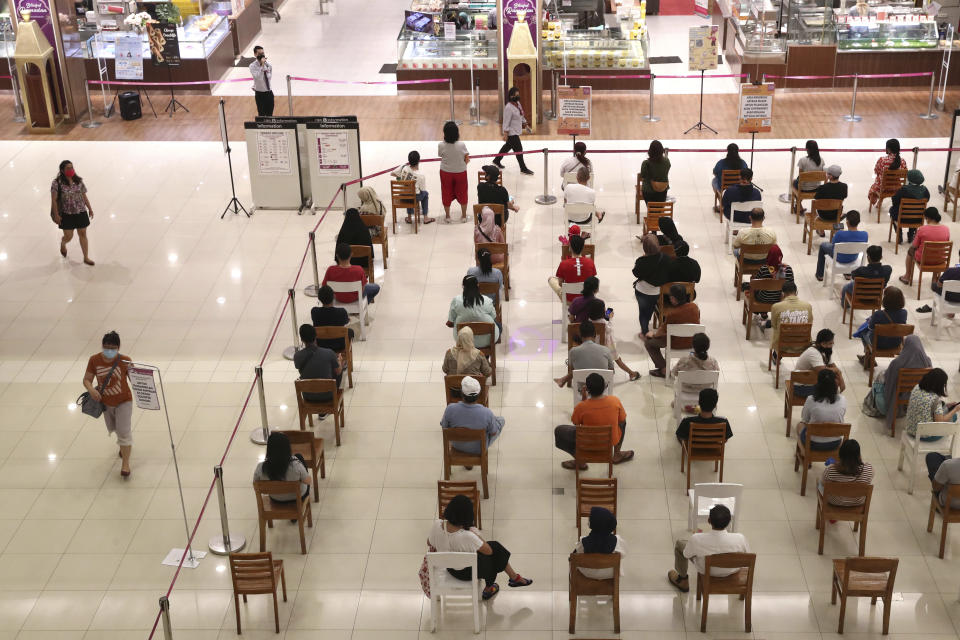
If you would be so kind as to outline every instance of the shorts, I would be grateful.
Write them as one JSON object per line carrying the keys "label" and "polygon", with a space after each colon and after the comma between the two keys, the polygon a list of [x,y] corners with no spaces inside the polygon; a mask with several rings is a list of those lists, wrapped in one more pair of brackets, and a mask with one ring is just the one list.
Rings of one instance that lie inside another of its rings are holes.
{"label": "shorts", "polygon": [[61,223],[57,226],[62,230],[84,229],[90,225],[90,220],[87,211],[83,211],[75,214],[65,214],[61,216]]}
{"label": "shorts", "polygon": [[465,206],[468,200],[468,185],[467,172],[452,173],[440,170],[441,190],[441,198],[443,206],[448,207],[455,200]]}
{"label": "shorts", "polygon": [[103,414],[107,429],[110,434],[116,434],[117,438],[117,442],[119,446],[132,446],[132,401],[127,401],[115,406],[106,406]]}

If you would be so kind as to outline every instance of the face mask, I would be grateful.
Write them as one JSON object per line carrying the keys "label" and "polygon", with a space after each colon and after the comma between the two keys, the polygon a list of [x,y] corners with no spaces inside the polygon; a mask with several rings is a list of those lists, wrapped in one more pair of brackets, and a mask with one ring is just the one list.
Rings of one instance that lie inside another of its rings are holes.
{"label": "face mask", "polygon": [[518,102],[519,100],[519,95],[514,95],[509,98],[511,102]]}
{"label": "face mask", "polygon": [[64,170],[64,175],[69,178],[71,178],[75,176],[75,170],[73,169],[68,169]]}
{"label": "face mask", "polygon": [[105,348],[101,351],[103,355],[106,359],[111,360],[117,357],[118,353],[118,349],[112,348]]}

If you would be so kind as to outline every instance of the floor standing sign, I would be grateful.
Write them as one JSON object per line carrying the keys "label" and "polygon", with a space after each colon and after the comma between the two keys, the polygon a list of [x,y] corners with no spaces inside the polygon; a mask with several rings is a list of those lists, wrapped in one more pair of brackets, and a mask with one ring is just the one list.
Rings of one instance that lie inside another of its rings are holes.
{"label": "floor standing sign", "polygon": [[771,82],[756,84],[741,84],[739,92],[738,133],[763,133],[772,131],[772,114],[775,85]]}
{"label": "floor standing sign", "polygon": [[689,71],[698,71],[715,70],[718,65],[718,25],[713,25],[690,27],[688,35],[688,50],[689,54],[688,67]]}
{"label": "floor standing sign", "polygon": [[133,32],[116,32],[115,43],[115,74],[117,80],[143,80],[143,68],[142,41],[140,35]]}
{"label": "floor standing sign", "polygon": [[589,135],[591,130],[592,107],[591,102],[592,92],[590,86],[573,87],[560,85],[557,89],[558,107],[558,134],[565,135]]}
{"label": "floor standing sign", "polygon": [[[315,210],[326,208],[342,184],[358,179],[362,176],[360,147],[359,126],[356,116],[340,116],[338,117],[317,117],[306,123],[306,144],[310,189],[313,196],[313,206]],[[348,204],[357,202],[356,193],[362,185],[358,182],[348,186],[345,200]],[[344,198],[337,198],[334,206],[344,202]]]}
{"label": "floor standing sign", "polygon": [[245,122],[244,126],[251,187],[255,209],[275,209],[300,210],[303,201],[300,184],[300,165],[296,126],[296,122]]}

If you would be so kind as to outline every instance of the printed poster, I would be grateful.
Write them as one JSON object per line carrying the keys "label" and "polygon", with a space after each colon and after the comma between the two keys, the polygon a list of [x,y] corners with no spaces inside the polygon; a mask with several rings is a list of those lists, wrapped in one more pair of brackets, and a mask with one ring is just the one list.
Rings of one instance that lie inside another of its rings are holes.
{"label": "printed poster", "polygon": [[258,169],[259,175],[282,174],[290,174],[292,171],[291,152],[287,130],[272,131],[268,130],[257,130],[257,149]]}
{"label": "printed poster", "polygon": [[589,135],[591,128],[591,87],[587,86],[580,87],[558,86],[558,133],[562,135]]}
{"label": "printed poster", "polygon": [[155,66],[179,67],[181,63],[177,27],[175,23],[166,22],[154,23],[150,22],[146,25],[151,58]]}
{"label": "printed poster", "polygon": [[131,390],[138,408],[145,410],[160,410],[160,405],[153,370],[144,368],[130,367],[128,370],[128,378]]}
{"label": "printed poster", "polygon": [[117,80],[143,80],[143,73],[142,41],[139,34],[130,32],[117,32],[115,43],[115,74]]}
{"label": "printed poster", "polygon": [[717,68],[718,52],[717,40],[719,27],[715,25],[702,26],[689,28],[689,71],[700,71],[713,70]]}
{"label": "printed poster", "polygon": [[762,84],[741,84],[739,95],[739,114],[738,133],[757,133],[770,132],[772,128],[772,112],[775,87],[773,82]]}
{"label": "printed poster", "polygon": [[319,131],[317,135],[318,173],[322,175],[349,175],[350,171],[348,133],[343,131]]}

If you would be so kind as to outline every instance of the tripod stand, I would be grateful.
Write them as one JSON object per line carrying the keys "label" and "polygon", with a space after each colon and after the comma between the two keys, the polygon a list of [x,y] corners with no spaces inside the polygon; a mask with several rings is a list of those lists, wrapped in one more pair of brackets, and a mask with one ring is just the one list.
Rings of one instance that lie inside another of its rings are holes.
{"label": "tripod stand", "polygon": [[[171,84],[170,91],[170,100],[164,110],[165,113],[169,112],[169,116],[172,118],[174,113],[179,109],[184,111],[189,112],[187,108],[175,98],[173,86]],[[169,82],[173,83],[172,76],[172,72],[168,63],[167,65]]]}
{"label": "tripod stand", "polygon": [[714,129],[702,121],[703,113],[703,105],[704,75],[705,71],[701,69],[700,98],[699,117],[698,122],[685,131],[684,134],[685,135],[694,129],[701,131],[705,128],[716,134],[719,133]]}
{"label": "tripod stand", "polygon": [[224,100],[221,98],[219,102],[219,115],[221,134],[224,150],[227,156],[232,196],[226,207],[221,215],[221,221],[228,211],[232,211],[236,216],[242,210],[249,219],[251,215],[240,202],[236,196],[235,188],[234,175],[232,169],[232,159],[226,120]]}

